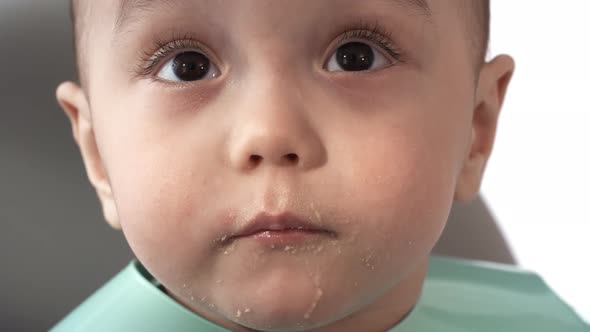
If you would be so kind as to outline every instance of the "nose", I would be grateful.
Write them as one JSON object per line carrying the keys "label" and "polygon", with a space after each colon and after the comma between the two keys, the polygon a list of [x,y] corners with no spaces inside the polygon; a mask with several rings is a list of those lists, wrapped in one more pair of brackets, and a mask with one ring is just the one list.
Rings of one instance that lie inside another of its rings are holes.
{"label": "nose", "polygon": [[250,86],[249,91],[242,93],[244,97],[238,105],[242,106],[237,112],[229,144],[229,159],[233,167],[241,171],[257,169],[263,167],[288,167],[303,170],[317,168],[325,162],[326,154],[324,146],[317,131],[310,121],[310,113],[299,90],[290,89],[279,84],[264,84],[265,88]]}
{"label": "nose", "polygon": [[260,127],[259,130],[251,130],[247,137],[242,140],[242,144],[236,146],[232,162],[238,169],[247,170],[265,165],[272,166],[282,166],[305,167],[309,168],[311,161],[313,151],[306,151],[302,144],[296,145],[294,138],[290,138],[285,134],[279,134],[264,130]]}

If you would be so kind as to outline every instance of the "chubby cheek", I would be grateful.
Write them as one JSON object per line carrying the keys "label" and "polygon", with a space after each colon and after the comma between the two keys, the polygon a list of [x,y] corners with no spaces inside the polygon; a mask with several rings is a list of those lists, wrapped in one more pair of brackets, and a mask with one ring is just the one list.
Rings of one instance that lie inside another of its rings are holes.
{"label": "chubby cheek", "polygon": [[[445,171],[441,164],[422,156],[414,156],[411,151],[407,154],[404,161],[390,160],[374,167],[372,173],[365,173],[366,182],[357,184],[358,201],[362,202],[362,206],[356,206],[357,212],[361,215],[368,212],[372,217],[366,219],[367,230],[380,238],[381,242],[389,246],[394,243],[396,247],[392,251],[400,253],[415,249],[426,253],[434,243],[444,225],[452,200],[452,183],[453,174]],[[431,167],[436,164],[440,167]]]}
{"label": "chubby cheek", "polygon": [[[394,284],[415,266],[414,264],[427,256],[438,239],[445,225],[452,203],[458,164],[452,147],[457,145],[451,135],[442,135],[440,131],[426,132],[414,127],[409,123],[401,128],[394,129],[379,125],[375,125],[370,135],[366,135],[362,143],[348,142],[350,147],[355,153],[353,159],[346,160],[346,172],[343,180],[353,190],[348,190],[346,196],[339,196],[347,204],[340,204],[345,214],[354,219],[350,224],[351,247],[354,248],[356,260],[352,260],[359,271],[364,272],[367,278],[389,280]],[[386,281],[374,284],[387,285]],[[427,126],[423,123],[419,125],[422,129]]]}
{"label": "chubby cheek", "polygon": [[[189,263],[189,258],[199,259],[198,255],[204,251],[205,244],[197,239],[207,237],[203,234],[195,236],[194,232],[207,233],[207,227],[199,227],[198,222],[203,219],[201,215],[207,203],[207,196],[203,187],[193,185],[200,181],[195,172],[189,169],[183,161],[162,163],[158,161],[158,153],[152,155],[144,155],[137,160],[143,160],[147,166],[135,170],[127,174],[120,174],[118,179],[113,179],[117,205],[123,231],[136,255],[147,266],[156,267],[152,273],[158,274],[173,271],[177,275],[179,266],[190,268],[193,264]],[[173,150],[166,153],[174,154]],[[165,156],[166,152],[159,155]]]}
{"label": "chubby cheek", "polygon": [[[137,128],[128,133],[126,139],[110,146],[105,153],[109,168],[108,172],[114,194],[122,229],[134,253],[153,275],[165,284],[178,285],[180,280],[186,281],[188,275],[195,275],[196,265],[200,263],[199,268],[210,268],[212,229],[202,220],[210,220],[210,208],[215,202],[215,194],[219,183],[218,179],[204,174],[215,174],[207,169],[208,163],[199,162],[198,155],[208,155],[208,151],[201,149],[199,144],[190,144],[190,140],[199,138],[185,136],[181,133],[163,136],[160,132],[144,128]],[[150,136],[159,138],[158,142],[152,142]]]}

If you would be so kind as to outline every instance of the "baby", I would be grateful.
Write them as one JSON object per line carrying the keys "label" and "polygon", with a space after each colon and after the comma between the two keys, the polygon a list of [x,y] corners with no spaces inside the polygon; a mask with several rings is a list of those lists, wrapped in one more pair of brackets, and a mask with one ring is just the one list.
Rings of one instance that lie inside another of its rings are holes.
{"label": "baby", "polygon": [[[77,0],[72,3],[80,84],[65,82],[57,88],[57,98],[70,120],[91,183],[97,192],[107,223],[122,230],[137,259],[56,327],[55,331],[409,331],[526,331],[587,331],[585,327],[534,275],[429,256],[443,229],[454,201],[470,201],[478,192],[485,166],[492,150],[498,116],[515,64],[506,54],[486,62],[489,24],[488,0],[165,0]],[[545,300],[554,304],[549,314],[534,306]],[[429,284],[427,280],[448,280],[445,287]],[[521,322],[517,310],[525,310]]]}

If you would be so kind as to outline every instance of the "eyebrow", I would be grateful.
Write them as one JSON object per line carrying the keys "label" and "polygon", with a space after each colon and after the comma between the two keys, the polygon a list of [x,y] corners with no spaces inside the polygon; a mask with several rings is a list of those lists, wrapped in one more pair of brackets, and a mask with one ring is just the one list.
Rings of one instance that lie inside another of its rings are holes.
{"label": "eyebrow", "polygon": [[154,7],[155,7],[154,0],[121,0],[119,3],[119,7],[117,13],[117,18],[115,22],[115,31],[117,32],[121,30],[128,22],[130,20],[134,13],[139,12],[148,11]]}
{"label": "eyebrow", "polygon": [[392,5],[401,6],[407,7],[425,16],[430,17],[432,16],[431,8],[427,0],[384,0]]}
{"label": "eyebrow", "polygon": [[[135,16],[134,14],[153,10],[156,7],[160,5],[168,5],[173,6],[178,5],[178,0],[121,0],[119,5],[117,17],[115,25],[115,33],[118,34],[131,20]],[[432,14],[431,8],[427,0],[382,0],[383,3],[391,6],[404,7],[414,11],[429,19],[431,18]]]}

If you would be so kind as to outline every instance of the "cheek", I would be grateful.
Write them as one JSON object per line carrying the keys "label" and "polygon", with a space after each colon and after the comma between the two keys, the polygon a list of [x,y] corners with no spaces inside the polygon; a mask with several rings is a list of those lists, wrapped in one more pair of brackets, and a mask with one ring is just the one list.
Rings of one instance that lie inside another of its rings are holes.
{"label": "cheek", "polygon": [[415,89],[424,95],[404,90],[394,97],[387,97],[387,93],[382,93],[383,101],[374,108],[381,110],[378,116],[350,136],[364,138],[359,141],[349,139],[349,145],[355,156],[346,161],[349,166],[345,181],[351,184],[351,207],[355,209],[354,214],[363,218],[362,223],[367,230],[364,241],[382,244],[376,250],[391,254],[389,258],[402,264],[428,254],[438,239],[446,223],[453,202],[456,180],[461,168],[467,142],[466,137],[470,131],[468,106],[464,101],[470,99],[452,90],[447,90],[442,86],[433,86],[428,89]]}
{"label": "cheek", "polygon": [[212,159],[210,148],[212,143],[205,138],[194,134],[199,132],[198,127],[193,131],[167,130],[168,123],[163,121],[157,126],[148,121],[141,123],[130,121],[119,121],[130,125],[122,127],[118,124],[108,124],[109,132],[101,138],[103,152],[123,231],[133,251],[158,279],[166,282],[171,278],[182,278],[182,274],[191,271],[197,262],[206,266],[211,244],[199,239],[210,239],[211,226],[201,222],[210,219],[207,215],[213,200],[211,193],[219,192],[220,179],[207,175],[214,174],[211,169],[213,165],[210,159],[202,159],[202,155]]}
{"label": "cheek", "polygon": [[[142,153],[138,152],[126,157],[134,157],[126,163],[124,167],[117,167],[113,165],[112,180],[118,210],[123,230],[133,250],[138,257],[149,266],[152,262],[157,263],[166,262],[172,265],[180,263],[174,260],[181,260],[186,256],[178,252],[184,249],[189,250],[194,249],[197,244],[191,237],[192,228],[196,228],[195,222],[200,219],[197,214],[200,206],[207,203],[198,199],[204,195],[193,190],[204,187],[195,184],[202,181],[195,175],[197,170],[189,168],[193,165],[178,159],[179,155],[173,147],[167,151],[153,151],[149,153]],[[168,159],[175,155],[177,159]],[[166,255],[166,259],[162,259],[162,255]],[[179,242],[185,245],[179,246]]]}
{"label": "cheek", "polygon": [[[361,263],[373,268],[384,267],[383,272],[392,276],[391,268],[407,269],[411,263],[428,254],[441,234],[451,208],[458,165],[455,150],[456,142],[453,135],[442,135],[444,124],[433,125],[435,121],[422,119],[409,121],[402,125],[394,127],[386,123],[371,125],[370,135],[351,135],[355,137],[367,137],[361,142],[351,141],[347,142],[354,155],[339,164],[347,165],[340,181],[347,184],[346,196],[340,196],[340,200],[348,202],[340,207],[346,209],[346,214],[356,219],[355,243],[361,243],[365,246],[357,249]],[[428,126],[438,127],[438,130],[427,130]]]}
{"label": "cheek", "polygon": [[[373,159],[368,155],[364,167],[359,165],[357,173],[362,175],[358,178],[365,179],[356,184],[358,199],[363,204],[357,208],[363,209],[373,215],[373,219],[367,219],[368,226],[381,237],[385,244],[392,241],[404,249],[411,247],[429,250],[444,225],[452,201],[454,177],[454,171],[444,163],[448,160],[442,160],[432,155],[426,155],[416,152],[426,147],[408,148],[398,146],[394,148],[375,149]],[[372,167],[365,167],[368,163]]]}

